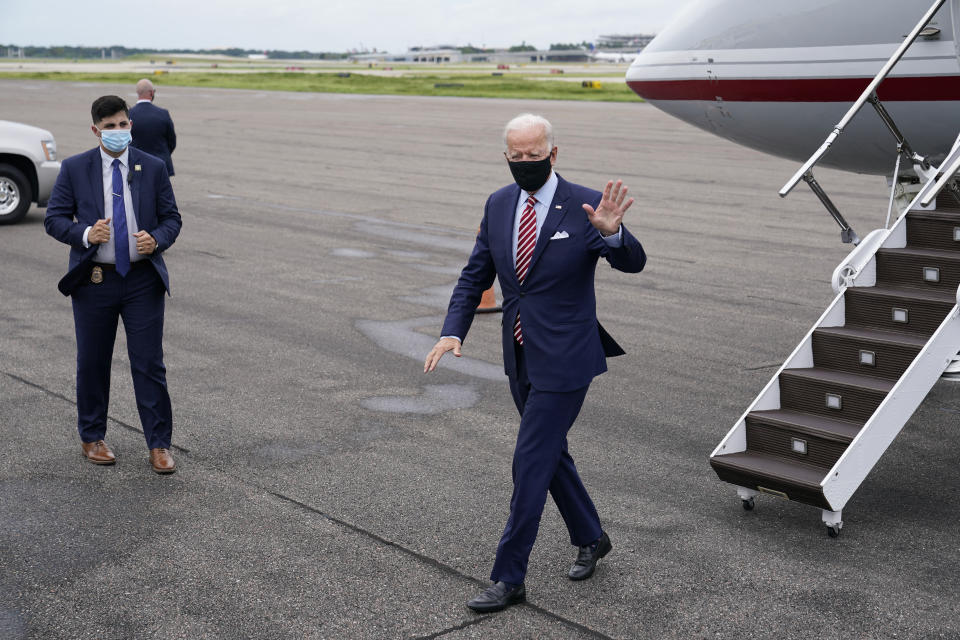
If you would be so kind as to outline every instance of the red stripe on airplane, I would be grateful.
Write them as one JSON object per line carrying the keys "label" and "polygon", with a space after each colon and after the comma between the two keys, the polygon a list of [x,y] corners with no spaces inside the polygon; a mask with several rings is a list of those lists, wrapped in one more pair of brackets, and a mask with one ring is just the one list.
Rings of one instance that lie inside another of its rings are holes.
{"label": "red stripe on airplane", "polygon": [[[719,99],[732,102],[854,102],[870,82],[871,78],[829,78],[825,79],[761,79],[628,81],[628,86],[641,97],[648,100],[698,100],[713,101]],[[881,101],[960,101],[960,76],[931,76],[927,77],[895,77],[886,79],[879,87],[878,94]]]}

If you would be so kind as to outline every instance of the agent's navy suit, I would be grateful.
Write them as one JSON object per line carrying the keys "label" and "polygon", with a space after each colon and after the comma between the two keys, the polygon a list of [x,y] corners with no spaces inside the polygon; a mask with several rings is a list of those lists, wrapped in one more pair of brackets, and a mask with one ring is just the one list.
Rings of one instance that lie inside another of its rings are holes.
{"label": "agent's navy suit", "polygon": [[[605,357],[624,353],[596,321],[594,277],[597,260],[603,256],[613,268],[626,272],[640,272],[647,260],[641,244],[621,224],[621,246],[611,248],[592,225],[581,205],[587,203],[596,208],[603,194],[568,182],[558,177],[558,186],[539,234],[523,285],[516,275],[513,233],[521,189],[514,183],[489,196],[474,249],[454,289],[441,335],[465,338],[483,293],[498,277],[503,297],[503,321],[502,336],[505,372],[521,419],[513,462],[514,487],[510,515],[499,545],[491,580],[519,584],[524,582],[529,554],[533,546],[548,490],[555,500],[575,546],[589,545],[602,535],[599,517],[567,450],[566,435],[577,416],[592,378],[607,370]],[[519,311],[524,345],[516,344],[512,327]]]}
{"label": "agent's navy suit", "polygon": [[72,297],[77,343],[77,383],[78,429],[83,442],[102,440],[105,434],[110,382],[110,371],[118,317],[123,319],[138,409],[149,448],[169,448],[172,430],[172,415],[162,355],[164,292],[170,294],[169,277],[162,253],[175,242],[182,224],[165,164],[160,159],[128,147],[128,183],[137,228],[153,236],[157,244],[156,252],[135,263],[124,278],[111,269],[103,268],[101,283],[94,283],[91,278],[100,244],[84,248],[83,233],[100,219],[114,216],[110,210],[105,214],[103,171],[100,147],[66,159],[63,163],[47,207],[45,229],[55,239],[70,245],[69,270],[57,285],[62,293]]}
{"label": "agent's navy suit", "polygon": [[174,171],[171,155],[176,147],[176,136],[173,122],[168,110],[158,107],[150,102],[139,102],[128,110],[131,123],[132,147],[142,150],[163,160],[169,175],[174,176]]}

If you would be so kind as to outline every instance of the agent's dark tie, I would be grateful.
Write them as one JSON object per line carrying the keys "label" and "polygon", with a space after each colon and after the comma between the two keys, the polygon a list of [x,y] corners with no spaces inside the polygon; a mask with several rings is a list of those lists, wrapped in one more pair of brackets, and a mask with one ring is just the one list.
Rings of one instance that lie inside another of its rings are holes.
{"label": "agent's dark tie", "polygon": [[[536,240],[537,219],[534,207],[537,201],[535,197],[531,195],[527,200],[521,218],[518,235],[516,270],[519,282],[523,284],[530,264]],[[514,335],[517,342],[523,346],[523,339],[519,315],[518,311],[514,326]]]}
{"label": "agent's dark tie", "polygon": [[127,226],[124,199],[123,181],[119,159],[114,159],[112,164],[113,168],[112,182],[114,239],[115,253],[115,265],[117,273],[122,277],[126,276],[130,269],[129,242],[129,236]]}

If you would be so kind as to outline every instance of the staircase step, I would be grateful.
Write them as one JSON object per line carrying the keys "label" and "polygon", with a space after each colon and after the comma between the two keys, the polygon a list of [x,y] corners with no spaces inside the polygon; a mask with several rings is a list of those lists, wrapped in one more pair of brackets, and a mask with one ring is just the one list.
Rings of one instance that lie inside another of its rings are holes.
{"label": "staircase step", "polygon": [[907,248],[883,249],[877,250],[877,280],[878,286],[919,288],[925,290],[949,291],[955,293],[960,285],[960,250],[949,251],[942,249],[908,247]]}
{"label": "staircase step", "polygon": [[863,423],[853,423],[812,414],[786,410],[751,411],[746,417],[747,450],[761,452],[826,468],[832,467],[861,428]]}
{"label": "staircase step", "polygon": [[907,215],[907,242],[909,247],[925,247],[953,251],[960,251],[960,240],[957,239],[960,227],[960,209],[956,205],[941,209],[938,197],[938,211],[910,211]]}
{"label": "staircase step", "polygon": [[802,434],[833,441],[846,445],[850,443],[860,430],[864,424],[845,421],[819,415],[781,409],[771,410],[752,411],[747,416],[747,421],[753,421],[781,427]]}
{"label": "staircase step", "polygon": [[[956,303],[955,293],[932,290],[886,287],[847,287],[845,294],[845,324],[850,327],[871,328],[882,330],[908,333],[929,337],[939,326]],[[906,310],[906,322],[895,321],[895,313],[902,319],[902,310]]]}
{"label": "staircase step", "polygon": [[814,362],[817,367],[833,369],[897,380],[913,361],[926,342],[925,338],[913,334],[852,327],[820,327],[813,332],[812,339]]}
{"label": "staircase step", "polygon": [[745,451],[714,456],[709,461],[721,480],[745,487],[769,493],[779,492],[789,499],[828,509],[832,508],[824,497],[820,484],[830,469],[787,459],[765,453],[752,451]]}
{"label": "staircase step", "polygon": [[936,210],[941,212],[945,211],[950,212],[960,212],[960,201],[958,201],[957,197],[950,193],[950,187],[948,186],[937,195],[936,202]]}
{"label": "staircase step", "polygon": [[779,380],[781,409],[826,416],[832,419],[864,423],[868,420],[893,386],[894,381],[871,376],[816,367],[801,369],[787,369],[780,373]]}

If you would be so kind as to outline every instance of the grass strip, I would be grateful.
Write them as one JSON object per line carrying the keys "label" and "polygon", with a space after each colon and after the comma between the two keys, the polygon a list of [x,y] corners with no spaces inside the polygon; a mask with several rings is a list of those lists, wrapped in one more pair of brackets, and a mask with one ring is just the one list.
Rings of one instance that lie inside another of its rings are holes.
{"label": "grass strip", "polygon": [[[583,88],[580,82],[540,79],[544,76],[505,75],[501,76],[464,75],[423,75],[395,77],[348,73],[261,72],[251,73],[224,73],[184,72],[152,75],[151,79],[157,87],[168,86],[200,87],[272,91],[464,97],[623,102],[641,100],[621,80],[600,82],[601,88]],[[0,72],[0,79],[21,79],[134,85],[143,75],[130,73],[28,72]]]}

